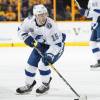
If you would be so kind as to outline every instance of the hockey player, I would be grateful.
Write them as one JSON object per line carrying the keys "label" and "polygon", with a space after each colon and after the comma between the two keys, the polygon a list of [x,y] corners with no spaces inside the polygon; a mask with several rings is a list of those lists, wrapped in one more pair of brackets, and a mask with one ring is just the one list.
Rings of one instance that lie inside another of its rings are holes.
{"label": "hockey player", "polygon": [[[48,65],[48,62],[52,64],[56,62],[61,56],[63,54],[64,48],[64,42],[66,37],[65,34],[61,33],[58,29],[55,23],[52,19],[48,17],[48,12],[45,6],[41,4],[39,5],[34,6],[33,11],[33,16],[31,17],[26,18],[19,28],[18,27],[18,32],[21,38],[22,38],[26,45],[27,45],[33,48],[33,50],[30,56],[29,55],[28,63],[27,61],[28,65],[26,69],[25,67],[25,76],[26,74],[25,86],[20,87],[17,89],[16,90],[17,93],[22,94],[31,92],[33,87],[35,86],[36,82],[35,77],[37,68],[39,70],[42,82],[42,85],[38,88],[36,89],[36,93],[42,94],[49,90],[50,86],[51,79],[51,71]],[[37,50],[34,48],[37,48],[44,56],[45,57],[41,57],[41,56]]]}
{"label": "hockey player", "polygon": [[91,28],[91,32],[92,32],[90,40],[91,41],[90,44],[91,45],[93,54],[96,56],[97,61],[98,62],[94,65],[89,66],[92,68],[96,68],[100,67],[100,0],[89,0],[88,4],[87,9],[82,8],[79,1],[77,0],[76,1],[77,5],[78,3],[79,10],[81,15],[83,15],[88,18],[92,18],[93,20]]}

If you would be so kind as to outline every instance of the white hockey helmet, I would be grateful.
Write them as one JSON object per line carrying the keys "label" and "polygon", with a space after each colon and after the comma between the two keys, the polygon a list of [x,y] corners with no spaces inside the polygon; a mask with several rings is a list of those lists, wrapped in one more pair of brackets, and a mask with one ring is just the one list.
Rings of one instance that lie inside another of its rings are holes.
{"label": "white hockey helmet", "polygon": [[37,5],[33,7],[33,15],[37,15],[47,13],[48,14],[47,8],[43,5],[41,4],[39,5]]}
{"label": "white hockey helmet", "polygon": [[35,16],[36,20],[36,22],[40,25],[46,24],[45,23],[46,21],[48,16],[48,12],[46,7],[43,5],[42,4],[34,6],[33,11],[33,15]]}

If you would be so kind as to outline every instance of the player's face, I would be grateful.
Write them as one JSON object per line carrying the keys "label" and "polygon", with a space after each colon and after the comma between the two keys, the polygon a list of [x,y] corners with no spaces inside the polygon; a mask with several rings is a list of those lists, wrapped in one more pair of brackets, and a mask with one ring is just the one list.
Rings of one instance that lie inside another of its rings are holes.
{"label": "player's face", "polygon": [[40,14],[36,15],[36,20],[39,25],[41,25],[45,23],[48,15],[46,14],[48,13],[42,13],[44,14]]}

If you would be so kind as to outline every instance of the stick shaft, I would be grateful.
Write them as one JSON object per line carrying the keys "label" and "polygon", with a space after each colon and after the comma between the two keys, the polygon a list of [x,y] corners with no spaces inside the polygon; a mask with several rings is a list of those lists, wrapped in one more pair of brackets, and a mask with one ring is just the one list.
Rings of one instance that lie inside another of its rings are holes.
{"label": "stick shaft", "polygon": [[79,9],[81,9],[81,8],[78,2],[75,0],[76,3]]}
{"label": "stick shaft", "polygon": [[[67,86],[71,87],[70,88],[77,97],[81,97],[80,96],[72,87],[66,80],[59,72],[55,67],[53,64],[49,63],[49,65],[58,75],[67,85]],[[35,48],[42,57],[44,57],[44,55],[36,48]]]}

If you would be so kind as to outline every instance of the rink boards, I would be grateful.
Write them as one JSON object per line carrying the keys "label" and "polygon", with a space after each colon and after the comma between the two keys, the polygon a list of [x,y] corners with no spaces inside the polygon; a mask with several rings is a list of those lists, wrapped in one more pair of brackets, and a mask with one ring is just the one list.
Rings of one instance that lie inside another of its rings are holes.
{"label": "rink boards", "polygon": [[[89,44],[89,40],[91,32],[91,22],[57,22],[58,27],[60,31],[66,34],[67,38],[65,44],[65,46],[88,46]],[[18,26],[20,26],[20,23],[0,23],[0,47],[23,47],[27,46],[22,42],[24,41],[21,41],[17,33]]]}

